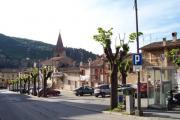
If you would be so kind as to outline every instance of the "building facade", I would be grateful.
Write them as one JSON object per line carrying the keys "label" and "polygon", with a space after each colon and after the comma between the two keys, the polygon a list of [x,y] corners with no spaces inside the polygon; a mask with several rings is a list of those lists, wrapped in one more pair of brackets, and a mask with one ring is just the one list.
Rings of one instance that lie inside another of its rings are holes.
{"label": "building facade", "polygon": [[19,78],[19,70],[15,69],[1,69],[0,72],[0,88],[7,88],[8,86],[8,84],[10,80],[15,80],[18,76]]}
{"label": "building facade", "polygon": [[107,61],[105,57],[104,56],[104,55],[101,56],[92,61],[93,60],[89,59],[89,63],[83,64],[80,65],[80,69],[81,73],[80,78],[82,84],[84,85],[88,85],[94,87],[100,84],[110,84],[110,66]]}
{"label": "building facade", "polygon": [[[168,56],[169,52],[173,49],[180,48],[180,39],[177,39],[177,33],[172,33],[172,40],[167,40],[164,38],[163,37],[163,41],[157,42],[152,43],[145,46],[141,48],[143,56],[143,70],[141,73],[141,78],[148,83],[148,105],[154,107],[154,106],[162,108],[166,107],[167,92],[172,89],[177,88],[180,90],[180,81],[177,76],[178,72],[177,73],[177,68],[172,62],[172,58],[171,58]],[[179,55],[179,53],[176,54]]]}

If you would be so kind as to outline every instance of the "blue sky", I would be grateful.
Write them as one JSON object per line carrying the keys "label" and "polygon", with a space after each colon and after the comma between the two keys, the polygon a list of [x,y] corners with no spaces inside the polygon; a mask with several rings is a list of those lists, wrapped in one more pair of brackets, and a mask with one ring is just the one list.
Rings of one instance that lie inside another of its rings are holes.
{"label": "blue sky", "polygon": [[[1,17],[0,22],[0,33],[12,36],[27,38],[45,42],[47,43],[56,44],[59,32],[61,33],[64,44],[64,46],[78,48],[82,48],[95,53],[99,54],[103,54],[102,46],[98,43],[93,40],[93,35],[96,34],[97,27],[102,27],[106,29],[113,27],[114,29],[114,35],[112,39],[113,43],[112,46],[113,48],[115,42],[115,38],[120,34],[122,38],[125,32],[126,37],[125,37],[128,41],[128,34],[135,31],[135,23],[134,4],[134,0],[0,0],[0,13]],[[179,8],[180,0],[138,0],[139,27],[139,30],[143,32],[144,36],[140,39],[141,46],[154,41],[160,40],[164,37],[171,38],[171,32],[177,31],[180,37],[180,22],[179,24],[180,16],[180,10]],[[136,43],[131,43],[131,50],[133,53]]]}

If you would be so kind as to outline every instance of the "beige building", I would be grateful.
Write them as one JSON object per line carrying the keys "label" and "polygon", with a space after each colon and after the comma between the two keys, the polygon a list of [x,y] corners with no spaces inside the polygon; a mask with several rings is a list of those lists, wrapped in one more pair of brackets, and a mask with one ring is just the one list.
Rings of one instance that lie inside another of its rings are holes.
{"label": "beige building", "polygon": [[7,88],[8,86],[8,82],[11,80],[13,80],[17,78],[18,76],[19,78],[19,70],[15,69],[0,69],[0,88]]}
{"label": "beige building", "polygon": [[[162,108],[166,107],[166,103],[167,93],[168,91],[175,88],[177,86],[180,91],[180,80],[178,77],[177,67],[172,63],[172,58],[168,57],[168,52],[176,48],[180,48],[180,39],[177,39],[177,33],[172,33],[172,40],[167,40],[164,38],[163,37],[163,41],[157,42],[152,43],[145,46],[141,48],[143,57],[143,70],[141,73],[141,77],[144,81],[148,83],[148,106],[155,107],[153,106]],[[177,53],[178,56],[180,53]]]}
{"label": "beige building", "polygon": [[54,56],[51,58],[40,63],[45,66],[51,66],[53,69],[53,74],[51,78],[51,79],[48,80],[48,86],[53,87],[51,88],[59,89],[72,90],[79,86],[80,86],[80,72],[79,68],[75,67],[74,66],[74,61],[70,58],[66,56],[66,52],[62,41],[61,34],[59,34],[58,38],[57,43],[54,50]]}
{"label": "beige building", "polygon": [[89,59],[89,63],[83,64],[80,65],[80,69],[81,73],[80,78],[82,85],[88,85],[94,87],[98,85],[99,84],[110,84],[110,64],[109,66],[108,62],[104,56],[103,55],[99,57],[98,57],[94,60]]}
{"label": "beige building", "polygon": [[[147,81],[149,75],[148,70],[153,68],[159,70],[164,69],[176,69],[175,65],[172,62],[172,58],[169,58],[167,54],[169,54],[167,53],[173,49],[180,48],[180,39],[177,39],[177,36],[175,36],[174,35],[173,40],[167,40],[164,38],[163,37],[163,41],[157,42],[152,43],[145,46],[141,48],[143,57],[143,68],[142,79],[146,81]],[[166,77],[165,79],[168,79],[166,74],[165,78]],[[176,34],[178,33],[174,33],[172,34]],[[180,53],[176,54],[179,55],[179,54]]]}

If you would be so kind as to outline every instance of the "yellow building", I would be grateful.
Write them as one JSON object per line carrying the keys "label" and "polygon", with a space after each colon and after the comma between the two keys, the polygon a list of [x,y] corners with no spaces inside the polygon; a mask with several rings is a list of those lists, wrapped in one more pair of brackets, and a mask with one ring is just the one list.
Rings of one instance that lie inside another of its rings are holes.
{"label": "yellow building", "polygon": [[9,80],[13,80],[17,78],[19,75],[19,70],[15,69],[0,69],[0,88],[7,88],[8,86],[8,84]]}

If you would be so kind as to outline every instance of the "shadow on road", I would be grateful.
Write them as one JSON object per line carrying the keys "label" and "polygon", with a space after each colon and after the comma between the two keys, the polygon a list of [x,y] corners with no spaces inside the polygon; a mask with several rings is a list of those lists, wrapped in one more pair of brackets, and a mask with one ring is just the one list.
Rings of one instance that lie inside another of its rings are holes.
{"label": "shadow on road", "polygon": [[75,117],[83,116],[92,115],[100,113],[101,112],[94,111],[97,109],[106,107],[106,106],[94,104],[87,104],[78,103],[63,101],[56,102],[52,101],[47,101],[45,100],[49,98],[42,98],[34,97],[26,95],[22,95],[18,93],[10,92],[6,92],[1,90],[0,93],[0,115],[2,120],[13,120],[11,119],[20,120],[66,120],[70,120]]}

